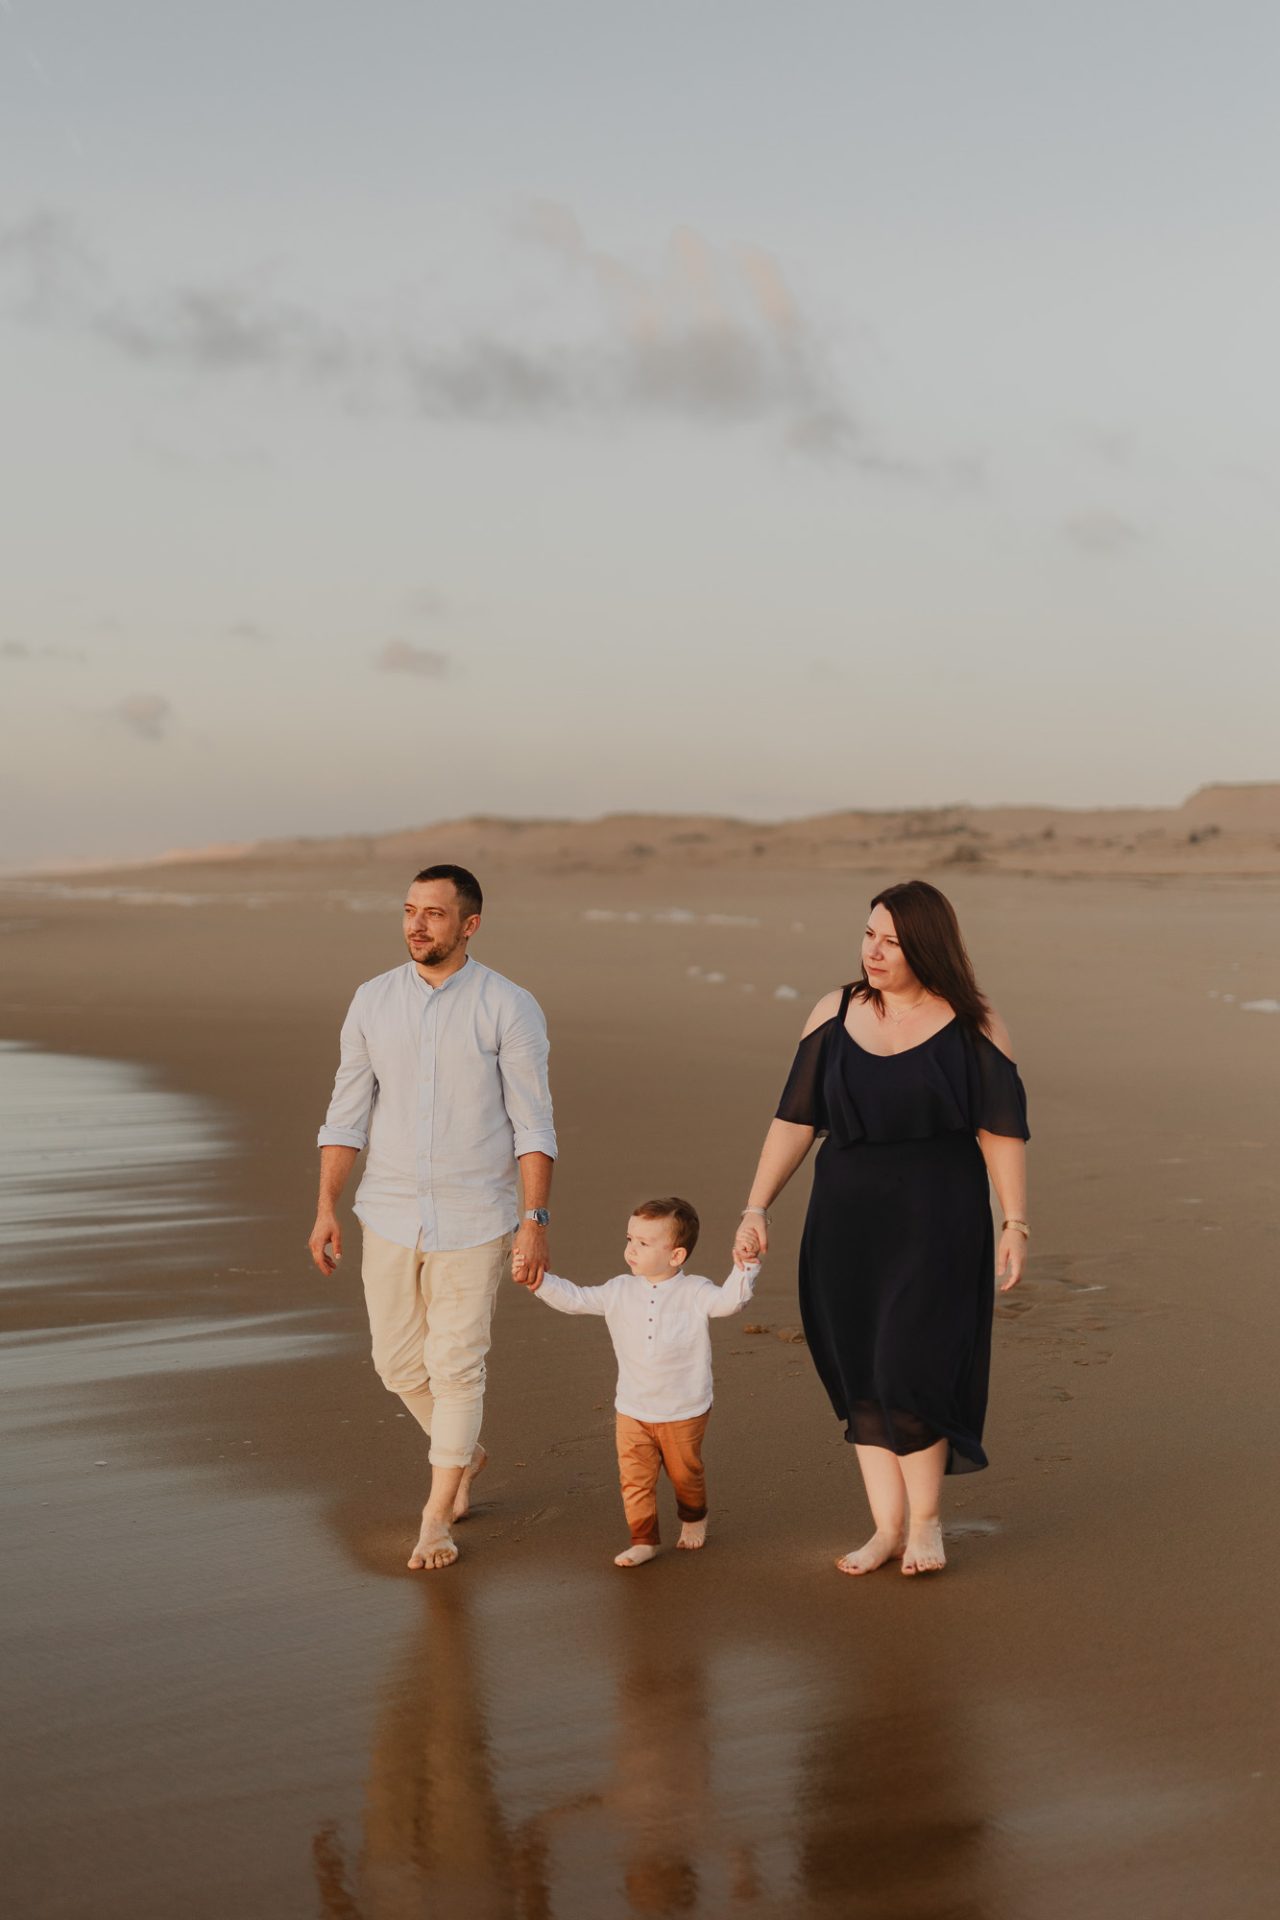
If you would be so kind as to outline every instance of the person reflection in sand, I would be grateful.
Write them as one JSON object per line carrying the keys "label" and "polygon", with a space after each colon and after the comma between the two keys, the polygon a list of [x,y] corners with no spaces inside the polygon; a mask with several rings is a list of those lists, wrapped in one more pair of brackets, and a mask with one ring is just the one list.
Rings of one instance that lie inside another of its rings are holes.
{"label": "person reflection in sand", "polygon": [[708,1662],[704,1652],[684,1645],[672,1650],[646,1645],[624,1672],[618,1684],[611,1773],[601,1789],[571,1798],[525,1822],[518,1832],[516,1854],[525,1863],[563,1859],[576,1880],[588,1870],[604,1885],[619,1866],[629,1914],[720,1914],[753,1904],[763,1892],[751,1845],[721,1835],[711,1784],[713,1743],[707,1697]]}
{"label": "person reflection in sand", "polygon": [[322,1912],[327,1920],[400,1920],[418,1914],[466,1915],[468,1920],[540,1920],[551,1912],[537,1845],[530,1839],[513,1840],[505,1824],[494,1783],[482,1694],[477,1684],[466,1595],[448,1582],[428,1585],[430,1613],[390,1688],[372,1748],[359,1858],[349,1862],[335,1823],[323,1824],[313,1840],[313,1859]]}
{"label": "person reflection in sand", "polygon": [[[715,1742],[708,1705],[709,1652],[695,1628],[677,1647],[667,1647],[649,1620],[631,1622],[639,1638],[625,1658],[613,1713],[605,1674],[585,1661],[580,1645],[565,1651],[574,1676],[548,1675],[551,1688],[600,1689],[599,1725],[613,1728],[599,1761],[603,1781],[515,1824],[504,1808],[483,1679],[485,1663],[476,1659],[470,1594],[451,1583],[430,1583],[428,1614],[389,1686],[372,1751],[358,1855],[351,1858],[334,1821],[323,1824],[313,1839],[313,1862],[321,1913],[327,1920],[401,1920],[412,1914],[466,1915],[468,1920],[549,1920],[556,1912],[616,1911],[619,1888],[632,1915],[721,1914],[751,1908],[764,1891],[750,1842],[722,1831],[711,1783]],[[542,1758],[560,1753],[554,1730],[537,1717],[521,1732],[509,1733],[522,1790]],[[587,1884],[601,1889],[598,1909],[576,1903]]]}
{"label": "person reflection in sand", "polygon": [[894,1638],[865,1644],[854,1687],[840,1690],[810,1735],[798,1808],[797,1911],[832,1916],[853,1912],[946,1916],[946,1920],[983,1920],[986,1915],[1026,1912],[1010,1895],[999,1828],[987,1812],[997,1802],[983,1765],[988,1726],[975,1719],[963,1686],[956,1688],[951,1649],[925,1632],[913,1639],[908,1651]]}

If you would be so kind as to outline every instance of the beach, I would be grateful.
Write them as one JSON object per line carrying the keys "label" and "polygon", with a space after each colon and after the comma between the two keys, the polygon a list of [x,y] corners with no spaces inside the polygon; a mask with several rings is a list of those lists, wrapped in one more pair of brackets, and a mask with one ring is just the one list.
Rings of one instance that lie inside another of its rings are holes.
{"label": "beach", "polygon": [[[11,1910],[24,1916],[343,1916],[885,1915],[980,1920],[1269,1912],[1277,1867],[1273,1538],[1261,1522],[1280,1331],[1274,1304],[1280,884],[1271,814],[1222,801],[1171,825],[1046,835],[1043,823],[902,833],[858,858],[848,825],[828,841],[730,835],[712,823],[519,833],[512,823],[472,823],[450,836],[280,848],[0,888],[0,1037],[22,1062],[117,1063],[124,1098],[168,1101],[147,1121],[183,1147],[164,1174],[120,1164],[118,1230],[72,1247],[34,1219],[5,1232],[6,1725],[3,1794]],[[708,1548],[623,1575],[605,1328],[561,1319],[506,1285],[496,1322],[483,1432],[492,1457],[452,1571],[406,1573],[427,1475],[422,1438],[371,1370],[354,1220],[338,1274],[325,1282],[307,1261],[317,1155],[342,1015],[356,983],[401,962],[400,889],[427,858],[475,863],[488,894],[475,956],[531,988],[548,1015],[559,1144],[551,1241],[554,1269],[584,1283],[618,1272],[626,1213],[651,1192],[685,1192],[703,1215],[696,1267],[716,1280],[807,1009],[852,972],[869,895],[910,870],[910,850],[956,903],[982,984],[1009,1025],[1031,1106],[1031,1259],[1024,1285],[997,1303],[987,1470],[946,1486],[947,1574],[841,1579],[831,1563],[869,1531],[855,1465],[799,1340],[795,1264],[808,1173],[783,1196],[754,1307],[716,1328]]]}

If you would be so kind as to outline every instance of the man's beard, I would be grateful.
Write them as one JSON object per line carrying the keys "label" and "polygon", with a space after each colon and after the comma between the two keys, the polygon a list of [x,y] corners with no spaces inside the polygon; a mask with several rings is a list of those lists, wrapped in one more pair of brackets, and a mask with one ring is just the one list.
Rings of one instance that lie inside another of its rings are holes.
{"label": "man's beard", "polygon": [[428,946],[425,951],[418,952],[410,944],[409,949],[411,958],[416,965],[432,966],[441,964],[456,952],[461,940],[455,940],[452,945],[437,943]]}

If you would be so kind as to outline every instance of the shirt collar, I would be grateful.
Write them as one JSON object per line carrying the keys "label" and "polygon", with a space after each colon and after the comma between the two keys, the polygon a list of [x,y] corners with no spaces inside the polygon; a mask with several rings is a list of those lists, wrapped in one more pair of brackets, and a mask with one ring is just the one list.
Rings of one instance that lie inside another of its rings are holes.
{"label": "shirt collar", "polygon": [[438,987],[434,987],[421,976],[412,960],[406,963],[413,980],[419,989],[430,994],[436,994],[444,992],[466,978],[477,968],[478,964],[468,955],[461,967]]}

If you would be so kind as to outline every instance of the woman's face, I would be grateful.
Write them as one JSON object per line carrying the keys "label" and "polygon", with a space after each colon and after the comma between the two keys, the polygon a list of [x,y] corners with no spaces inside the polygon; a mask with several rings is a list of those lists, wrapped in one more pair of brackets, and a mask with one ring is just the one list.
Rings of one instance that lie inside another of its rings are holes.
{"label": "woman's face", "polygon": [[870,985],[877,990],[891,994],[908,992],[918,984],[901,950],[892,917],[883,904],[878,904],[871,912],[862,941],[861,954],[863,968]]}

